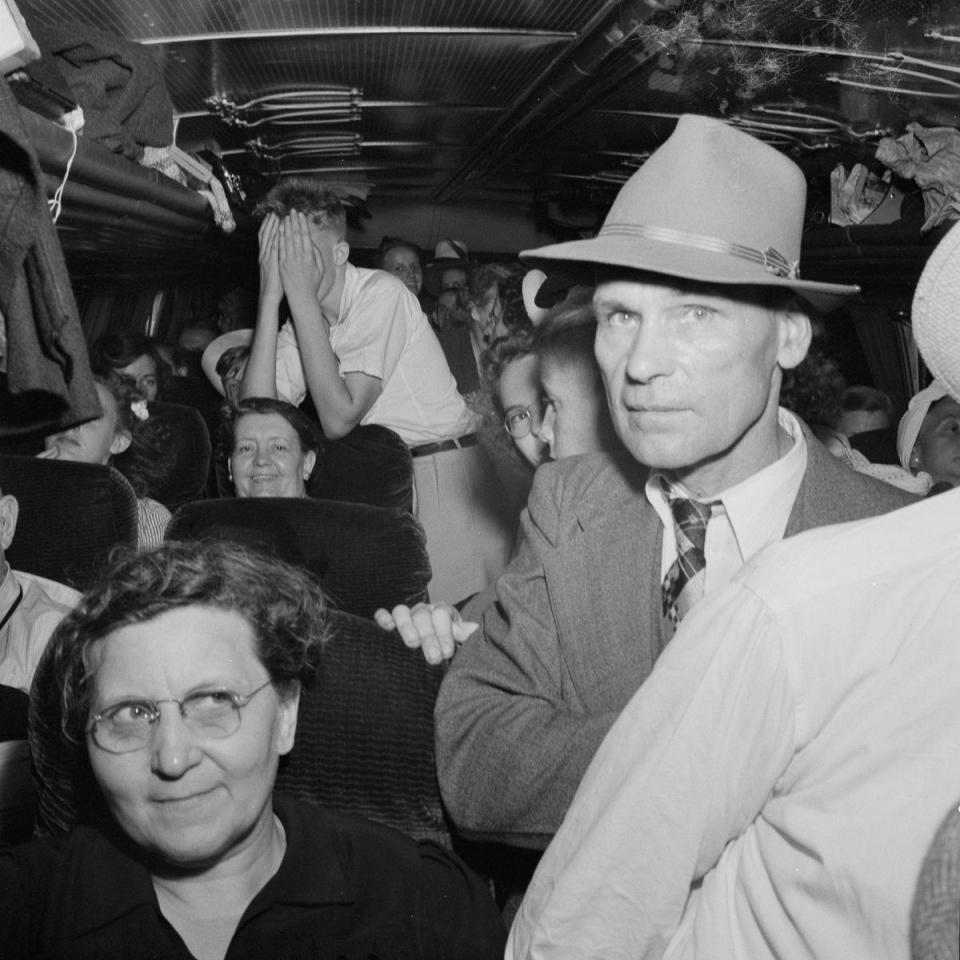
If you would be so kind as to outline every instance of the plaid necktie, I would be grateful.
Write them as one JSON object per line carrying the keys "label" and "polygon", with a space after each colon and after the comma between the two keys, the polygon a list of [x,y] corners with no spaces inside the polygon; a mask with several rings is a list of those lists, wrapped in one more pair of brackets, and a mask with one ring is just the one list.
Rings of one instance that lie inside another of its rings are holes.
{"label": "plaid necktie", "polygon": [[677,558],[670,567],[662,584],[663,615],[671,622],[676,625],[698,600],[703,598],[706,560],[704,552],[707,526],[711,513],[711,505],[676,495],[667,485],[663,483],[663,490],[673,515],[677,545]]}

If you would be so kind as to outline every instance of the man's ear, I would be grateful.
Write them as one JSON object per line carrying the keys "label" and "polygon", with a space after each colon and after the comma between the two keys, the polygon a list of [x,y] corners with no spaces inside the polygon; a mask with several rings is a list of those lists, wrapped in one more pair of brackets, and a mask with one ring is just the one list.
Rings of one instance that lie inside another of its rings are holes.
{"label": "man's ear", "polygon": [[303,478],[305,480],[309,478],[313,470],[316,463],[317,455],[315,451],[311,450],[305,454],[304,459]]}
{"label": "man's ear", "polygon": [[126,451],[129,447],[132,441],[132,437],[129,431],[125,430],[121,430],[115,434],[110,446],[109,451],[111,455],[118,455]]}
{"label": "man's ear", "polygon": [[19,510],[18,502],[12,494],[0,496],[0,546],[4,552],[11,546],[15,534]]}
{"label": "man's ear", "polygon": [[779,339],[777,359],[778,365],[784,370],[794,368],[800,364],[807,354],[812,338],[812,328],[810,320],[806,313],[801,310],[785,310],[778,313],[778,331]]}
{"label": "man's ear", "polygon": [[342,266],[346,263],[349,256],[350,248],[348,243],[344,240],[337,243],[334,248],[334,261],[337,266]]}

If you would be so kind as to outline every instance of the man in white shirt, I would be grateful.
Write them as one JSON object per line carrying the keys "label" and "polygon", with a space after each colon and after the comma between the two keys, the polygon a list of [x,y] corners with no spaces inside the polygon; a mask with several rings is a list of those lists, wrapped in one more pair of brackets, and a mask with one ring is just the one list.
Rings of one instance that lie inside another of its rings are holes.
{"label": "man in white shirt", "polygon": [[62,584],[23,572],[11,570],[4,554],[13,541],[18,517],[18,504],[16,498],[0,491],[0,684],[28,691],[37,664],[50,636],[60,621],[76,603],[80,596],[78,592]]}
{"label": "man in white shirt", "polygon": [[[348,262],[345,207],[338,196],[321,183],[305,178],[286,178],[270,191],[261,207],[266,212],[260,231],[260,293],[257,322],[241,395],[278,397],[298,406],[309,392],[326,437],[333,439],[346,435],[358,424],[379,424],[395,431],[410,447],[414,462],[415,511],[424,528],[433,575],[429,588],[431,595],[461,597],[482,589],[499,575],[508,559],[513,536],[499,484],[475,434],[475,419],[458,392],[440,346],[415,297],[395,275],[383,271],[358,268]],[[280,305],[285,297],[291,320],[280,327]]]}
{"label": "man in white shirt", "polygon": [[[960,611],[960,491],[951,491],[882,517],[820,530],[769,547],[724,588],[691,611],[649,678],[624,710],[595,755],[560,830],[540,863],[512,930],[506,956],[510,958],[725,960],[908,960],[911,911],[919,870],[939,824],[960,799],[960,710],[960,647],[956,640]],[[913,302],[913,329],[925,362],[954,397],[960,397],[960,339],[954,313],[960,289],[960,230],[952,230],[927,262]]]}
{"label": "man in white shirt", "polygon": [[[857,288],[800,280],[797,273],[806,189],[801,171],[784,154],[717,120],[686,115],[671,136],[622,189],[597,237],[524,253],[533,265],[596,283],[594,302],[598,323],[595,347],[615,427],[629,455],[617,460],[599,455],[575,458],[538,469],[524,522],[521,552],[497,583],[497,600],[482,616],[482,631],[460,647],[442,684],[436,711],[438,773],[444,798],[455,822],[468,835],[542,849],[557,829],[591,758],[619,712],[645,680],[680,619],[701,597],[722,587],[745,561],[770,542],[819,525],[878,514],[910,502],[908,494],[854,473],[833,458],[791,414],[777,407],[783,371],[802,362],[810,342],[810,312],[836,305]],[[460,640],[468,628],[455,622],[449,633]]]}

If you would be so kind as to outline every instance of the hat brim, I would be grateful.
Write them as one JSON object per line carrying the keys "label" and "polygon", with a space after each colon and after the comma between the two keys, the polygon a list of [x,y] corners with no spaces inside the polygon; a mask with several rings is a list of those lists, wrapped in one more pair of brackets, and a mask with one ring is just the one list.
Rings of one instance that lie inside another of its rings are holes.
{"label": "hat brim", "polygon": [[594,238],[567,242],[520,252],[520,259],[528,265],[541,269],[549,276],[559,274],[564,283],[594,284],[596,268],[615,267],[650,272],[693,281],[723,285],[755,285],[789,289],[806,300],[823,313],[830,312],[861,291],[858,285],[843,285],[778,276],[764,268],[761,264],[732,255],[642,237],[604,236],[602,232]]}

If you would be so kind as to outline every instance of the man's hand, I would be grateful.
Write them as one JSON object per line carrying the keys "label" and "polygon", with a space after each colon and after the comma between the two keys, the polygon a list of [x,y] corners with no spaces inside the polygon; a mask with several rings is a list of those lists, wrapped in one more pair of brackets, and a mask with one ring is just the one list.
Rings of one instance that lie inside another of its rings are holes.
{"label": "man's hand", "polygon": [[281,282],[278,257],[279,219],[275,213],[269,213],[264,219],[258,232],[259,252],[260,284],[260,296],[262,300],[278,304],[283,295],[283,288]]}
{"label": "man's hand", "polygon": [[478,627],[477,623],[462,620],[459,611],[448,603],[420,603],[412,608],[402,605],[395,606],[391,612],[381,608],[375,612],[374,617],[379,626],[388,630],[397,630],[406,645],[411,648],[420,648],[428,663],[437,664],[452,657],[458,644],[467,639]]}
{"label": "man's hand", "polygon": [[324,279],[324,264],[314,248],[307,217],[299,211],[292,211],[280,222],[279,257],[279,274],[288,302],[311,303],[316,301],[318,292]]}

